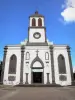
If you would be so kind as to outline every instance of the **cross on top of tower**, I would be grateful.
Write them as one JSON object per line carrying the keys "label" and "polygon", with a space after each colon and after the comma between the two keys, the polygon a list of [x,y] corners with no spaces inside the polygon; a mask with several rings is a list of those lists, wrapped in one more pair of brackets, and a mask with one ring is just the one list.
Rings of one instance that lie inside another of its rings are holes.
{"label": "cross on top of tower", "polygon": [[38,56],[38,52],[39,52],[37,48],[36,53],[37,57]]}
{"label": "cross on top of tower", "polygon": [[38,11],[35,11],[35,14],[38,14]]}

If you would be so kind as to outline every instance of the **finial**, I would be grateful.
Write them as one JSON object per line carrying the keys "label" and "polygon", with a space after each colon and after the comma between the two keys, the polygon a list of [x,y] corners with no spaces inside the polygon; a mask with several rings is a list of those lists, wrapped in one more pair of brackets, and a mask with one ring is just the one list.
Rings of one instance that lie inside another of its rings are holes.
{"label": "finial", "polygon": [[35,14],[38,14],[38,11],[36,11]]}

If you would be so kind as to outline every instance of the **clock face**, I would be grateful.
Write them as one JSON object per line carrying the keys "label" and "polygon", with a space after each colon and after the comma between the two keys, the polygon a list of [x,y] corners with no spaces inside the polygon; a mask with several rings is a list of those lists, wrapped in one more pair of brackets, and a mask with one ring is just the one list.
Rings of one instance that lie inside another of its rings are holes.
{"label": "clock face", "polygon": [[39,39],[41,36],[42,35],[38,32],[37,32],[33,34],[33,36],[35,39]]}

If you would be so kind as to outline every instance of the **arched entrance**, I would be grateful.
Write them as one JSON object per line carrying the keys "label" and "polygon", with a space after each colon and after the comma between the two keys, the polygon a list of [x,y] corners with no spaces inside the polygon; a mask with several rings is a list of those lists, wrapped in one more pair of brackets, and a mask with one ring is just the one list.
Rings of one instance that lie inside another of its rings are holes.
{"label": "arched entrance", "polygon": [[31,81],[32,85],[34,83],[44,83],[44,65],[42,61],[42,60],[38,57],[36,58],[32,61],[31,68]]}

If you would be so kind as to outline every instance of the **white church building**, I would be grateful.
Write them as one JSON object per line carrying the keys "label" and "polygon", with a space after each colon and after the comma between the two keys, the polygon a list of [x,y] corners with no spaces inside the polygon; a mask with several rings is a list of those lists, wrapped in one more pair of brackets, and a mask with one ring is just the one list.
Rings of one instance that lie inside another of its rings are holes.
{"label": "white church building", "polygon": [[9,45],[5,46],[4,51],[3,68],[3,84],[6,85],[12,85],[25,84],[23,85],[32,84],[47,84],[45,85],[53,84],[65,86],[70,85],[72,85],[73,79],[73,73],[71,59],[70,51],[70,47],[67,45],[56,45],[51,42],[47,41],[46,33],[46,29],[45,25],[44,16],[39,14],[36,10],[35,14],[31,15],[29,18],[28,36],[28,39],[22,42],[18,45]]}

